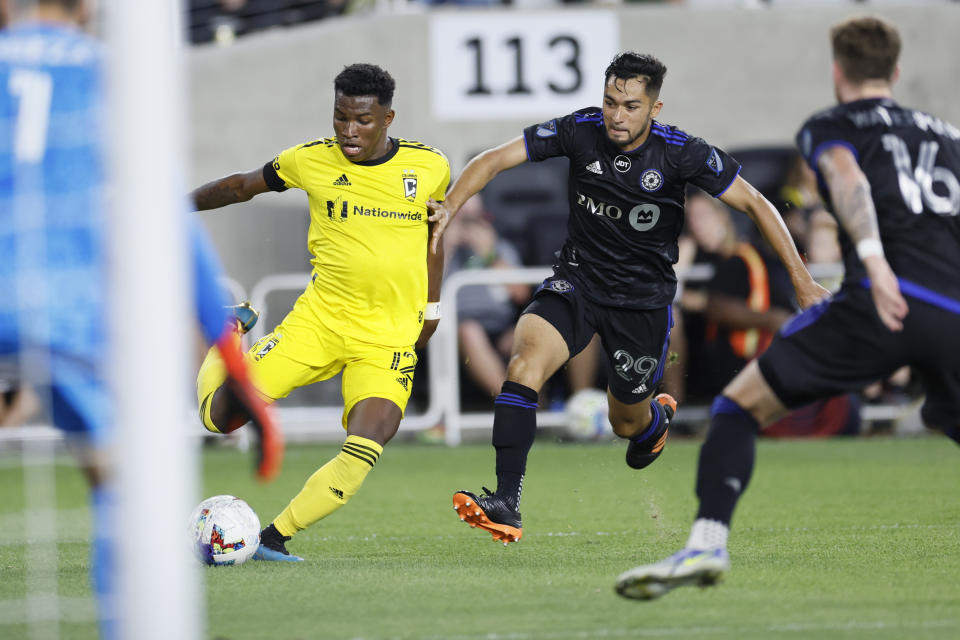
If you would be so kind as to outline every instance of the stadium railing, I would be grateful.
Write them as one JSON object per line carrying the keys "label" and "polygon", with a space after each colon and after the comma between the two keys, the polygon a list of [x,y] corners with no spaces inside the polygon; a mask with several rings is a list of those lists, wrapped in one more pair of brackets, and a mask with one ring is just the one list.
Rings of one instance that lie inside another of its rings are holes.
{"label": "stadium railing", "polygon": [[[408,413],[400,427],[407,431],[421,431],[443,423],[445,443],[451,446],[460,445],[465,430],[490,429],[493,421],[493,411],[462,413],[460,401],[460,370],[458,356],[457,332],[458,316],[455,303],[459,291],[463,286],[498,284],[537,284],[552,273],[550,267],[529,267],[513,269],[479,269],[457,272],[446,279],[442,292],[444,318],[441,322],[427,349],[429,390],[427,404],[422,412]],[[278,406],[276,410],[288,440],[328,439],[342,434],[341,420],[342,405],[327,406]],[[254,307],[261,311],[261,319],[249,337],[254,341],[263,336],[280,318],[270,318],[269,296],[275,292],[303,290],[311,275],[303,272],[270,275],[258,281],[251,290],[249,298]],[[31,425],[0,429],[0,442],[60,438],[59,432],[49,427]],[[904,417],[910,411],[905,405],[864,405],[860,414],[864,421],[893,420]],[[714,270],[708,265],[693,265],[677,273],[680,283],[709,280]],[[819,281],[836,280],[842,273],[842,264],[816,264],[808,266],[811,272]],[[540,410],[537,417],[538,427],[562,427],[565,419],[562,411]],[[683,405],[683,419],[693,422],[706,420],[709,410],[708,406]],[[224,286],[236,300],[244,299],[244,288],[234,281],[225,281]]]}
{"label": "stadium railing", "polygon": [[[429,388],[427,408],[421,413],[410,413],[404,418],[402,429],[410,431],[424,430],[443,423],[445,443],[455,447],[462,441],[464,429],[490,429],[493,419],[492,412],[462,413],[460,403],[460,369],[458,359],[457,331],[458,317],[455,302],[459,291],[463,286],[497,284],[537,284],[552,273],[550,267],[530,267],[526,268],[492,270],[482,269],[460,271],[448,277],[444,283],[441,297],[444,316],[427,349]],[[294,440],[341,432],[340,420],[342,407],[278,407],[278,414],[286,434]],[[259,281],[251,291],[251,303],[261,311],[263,319],[269,314],[267,296],[279,290],[301,290],[310,278],[308,272],[269,276]],[[902,405],[868,405],[861,412],[864,421],[891,420],[902,417],[906,412]],[[708,280],[714,274],[711,265],[693,265],[677,273],[680,283]],[[820,281],[837,280],[842,274],[842,264],[819,264],[809,266],[811,273]],[[564,412],[540,410],[538,414],[538,427],[559,427],[564,425]],[[708,416],[708,406],[683,406],[684,419],[692,421],[705,420]],[[261,337],[272,324],[262,320],[254,330],[253,339]]]}

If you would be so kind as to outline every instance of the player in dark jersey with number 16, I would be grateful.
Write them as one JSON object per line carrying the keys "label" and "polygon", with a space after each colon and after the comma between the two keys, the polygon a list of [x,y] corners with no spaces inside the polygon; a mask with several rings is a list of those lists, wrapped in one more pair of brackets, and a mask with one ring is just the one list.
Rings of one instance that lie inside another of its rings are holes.
{"label": "player in dark jersey with number 16", "polygon": [[616,590],[625,597],[650,600],[680,585],[715,583],[729,568],[726,542],[733,510],[752,473],[756,433],[790,409],[827,396],[858,390],[908,364],[923,377],[928,397],[921,411],[925,423],[960,443],[960,345],[950,338],[960,330],[960,158],[960,130],[928,114],[899,106],[892,99],[891,87],[898,75],[899,35],[892,25],[875,18],[852,18],[832,28],[834,86],[839,104],[808,118],[797,137],[799,148],[817,175],[824,200],[840,222],[846,276],[841,290],[831,299],[795,317],[781,329],[766,352],[748,365],[714,402],[710,431],[701,451],[696,489],[701,503],[686,548],[661,562],[629,570],[618,578]]}
{"label": "player in dark jersey with number 16", "polygon": [[676,289],[677,238],[682,227],[685,187],[690,182],[751,217],[788,269],[802,307],[809,306],[828,294],[808,274],[776,209],[739,176],[740,165],[723,151],[677,129],[654,120],[663,106],[658,94],[667,68],[655,57],[629,52],[618,55],[606,69],[602,108],[589,108],[524,129],[524,135],[480,154],[469,163],[442,204],[431,203],[434,246],[448,221],[467,199],[482,189],[497,173],[525,162],[563,155],[570,159],[568,236],[551,277],[544,281],[518,323],[506,381],[496,399],[492,441],[496,451],[497,492],[479,496],[466,490],[454,494],[454,505],[462,520],[491,532],[495,540],[518,541],[522,534],[519,504],[527,455],[534,439],[538,392],[547,379],[599,334],[611,364],[608,392],[609,416],[615,434],[628,440],[627,464],[638,469],[648,466],[662,451],[676,404],[666,393],[653,397],[663,373],[672,322],[671,305]]}

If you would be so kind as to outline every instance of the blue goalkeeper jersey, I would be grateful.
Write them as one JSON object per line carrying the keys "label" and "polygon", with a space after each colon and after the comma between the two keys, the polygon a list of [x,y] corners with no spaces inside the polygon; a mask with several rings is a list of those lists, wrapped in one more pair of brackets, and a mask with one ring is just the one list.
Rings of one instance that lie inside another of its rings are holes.
{"label": "blue goalkeeper jersey", "polygon": [[25,24],[0,33],[0,257],[0,353],[33,346],[86,357],[101,355],[104,347],[106,278],[103,128],[101,49],[96,40],[74,29],[46,24]]}

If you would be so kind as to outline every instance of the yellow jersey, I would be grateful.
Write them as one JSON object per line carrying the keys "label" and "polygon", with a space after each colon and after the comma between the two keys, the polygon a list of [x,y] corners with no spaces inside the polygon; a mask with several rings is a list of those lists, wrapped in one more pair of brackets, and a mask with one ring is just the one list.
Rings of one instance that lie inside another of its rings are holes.
{"label": "yellow jersey", "polygon": [[[295,186],[308,194],[310,214],[308,243],[313,269],[312,283],[326,311],[320,321],[342,335],[381,345],[410,347],[420,334],[427,297],[428,198],[443,200],[450,178],[450,166],[441,151],[415,141],[391,138],[392,148],[386,155],[375,160],[353,163],[344,156],[335,138],[325,138],[283,150],[265,170],[268,185],[276,191]],[[271,166],[277,176],[269,176]]]}

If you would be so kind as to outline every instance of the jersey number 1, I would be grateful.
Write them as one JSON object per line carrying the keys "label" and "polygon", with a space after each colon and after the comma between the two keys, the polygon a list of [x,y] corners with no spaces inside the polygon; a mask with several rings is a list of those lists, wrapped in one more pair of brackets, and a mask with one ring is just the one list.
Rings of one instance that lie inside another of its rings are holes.
{"label": "jersey number 1", "polygon": [[9,92],[19,98],[19,107],[17,115],[14,143],[14,154],[17,161],[28,163],[37,163],[41,161],[45,153],[52,95],[53,83],[49,73],[18,69],[12,72],[9,78]]}

